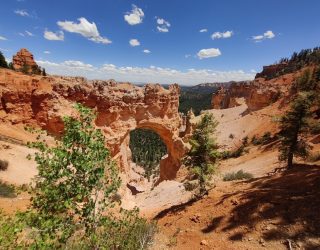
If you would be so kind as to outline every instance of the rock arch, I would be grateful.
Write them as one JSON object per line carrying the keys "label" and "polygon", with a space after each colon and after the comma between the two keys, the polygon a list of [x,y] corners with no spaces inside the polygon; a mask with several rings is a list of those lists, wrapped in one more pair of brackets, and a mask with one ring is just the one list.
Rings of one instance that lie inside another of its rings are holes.
{"label": "rock arch", "polygon": [[75,114],[72,108],[75,101],[97,110],[96,126],[102,130],[105,136],[105,142],[124,174],[129,174],[131,156],[129,146],[129,132],[137,128],[148,128],[159,134],[167,147],[168,155],[160,161],[160,180],[174,179],[181,163],[181,159],[188,148],[186,133],[181,133],[184,124],[178,111],[180,89],[177,84],[170,85],[166,90],[158,84],[148,84],[143,87],[139,87],[128,83],[118,83],[112,80],[108,81],[90,81],[80,77],[71,77],[51,76],[47,77],[35,76],[28,76],[6,70],[0,70],[0,97],[2,101],[0,105],[0,112],[5,109],[4,116],[0,118],[16,123],[29,123],[38,125],[54,134],[63,133],[62,116]]}

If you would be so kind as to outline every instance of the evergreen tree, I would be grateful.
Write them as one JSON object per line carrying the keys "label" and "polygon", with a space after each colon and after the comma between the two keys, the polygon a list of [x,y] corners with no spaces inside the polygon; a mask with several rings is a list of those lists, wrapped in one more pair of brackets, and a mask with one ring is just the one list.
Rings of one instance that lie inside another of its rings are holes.
{"label": "evergreen tree", "polygon": [[42,74],[43,76],[47,76],[45,68],[42,69]]}
{"label": "evergreen tree", "polygon": [[308,120],[311,116],[310,109],[312,102],[313,98],[313,94],[309,92],[300,92],[291,105],[290,110],[281,118],[280,125],[281,145],[279,149],[280,154],[278,159],[282,161],[287,161],[287,167],[290,168],[293,166],[293,157],[296,156],[304,158],[308,155],[309,146],[306,140],[304,140],[303,135],[309,128],[309,124]]}
{"label": "evergreen tree", "polygon": [[207,193],[207,183],[211,178],[215,170],[215,165],[219,157],[218,146],[214,137],[214,135],[218,122],[214,118],[212,114],[207,113],[202,116],[201,120],[197,125],[195,129],[192,137],[190,141],[191,149],[187,155],[185,159],[185,163],[188,168],[195,174],[199,181],[200,188],[199,193],[200,197]]}
{"label": "evergreen tree", "polygon": [[0,50],[0,69],[1,67],[4,68],[8,68],[8,65],[6,61],[4,56]]}
{"label": "evergreen tree", "polygon": [[25,63],[21,69],[21,72],[25,74],[29,74],[29,69],[30,69],[28,65],[26,64]]}
{"label": "evergreen tree", "polygon": [[8,68],[12,70],[14,70],[13,63],[11,61],[8,65]]}

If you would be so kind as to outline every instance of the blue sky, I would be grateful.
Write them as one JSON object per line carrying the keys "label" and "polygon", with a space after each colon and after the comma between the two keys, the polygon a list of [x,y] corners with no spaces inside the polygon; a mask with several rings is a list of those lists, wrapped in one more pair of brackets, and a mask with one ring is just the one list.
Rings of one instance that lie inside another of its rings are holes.
{"label": "blue sky", "polygon": [[252,0],[138,0],[134,1],[120,0],[57,0],[53,1],[33,0],[3,0],[0,10],[0,49],[9,60],[22,47],[28,48],[34,55],[39,65],[45,67],[48,73],[85,76],[89,78],[108,79],[113,78],[120,81],[169,83],[176,82],[185,85],[192,85],[205,82],[253,79],[256,71],[260,71],[263,65],[271,64],[282,57],[289,57],[294,51],[319,46],[320,36],[320,0],[270,0],[266,1]]}

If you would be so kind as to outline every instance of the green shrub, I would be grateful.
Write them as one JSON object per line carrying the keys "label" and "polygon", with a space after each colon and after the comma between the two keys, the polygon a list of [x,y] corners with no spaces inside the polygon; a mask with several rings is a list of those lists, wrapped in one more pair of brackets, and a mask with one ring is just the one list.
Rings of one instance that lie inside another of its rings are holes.
{"label": "green shrub", "polygon": [[0,171],[4,171],[7,170],[8,166],[9,166],[9,162],[5,160],[0,160]]}
{"label": "green shrub", "polygon": [[13,185],[7,185],[9,184],[2,182],[0,179],[0,197],[12,198],[16,197],[15,189]]}
{"label": "green shrub", "polygon": [[[129,211],[120,208],[115,198],[120,185],[120,180],[117,167],[113,161],[109,152],[105,147],[104,137],[101,131],[96,129],[93,123],[95,115],[91,110],[78,104],[76,108],[79,113],[79,118],[64,117],[64,134],[60,141],[56,141],[54,146],[49,147],[41,138],[41,133],[38,137],[38,141],[28,145],[39,150],[34,154],[38,169],[38,173],[31,191],[32,196],[30,208],[25,212],[11,218],[7,218],[1,221],[3,227],[8,229],[2,235],[10,235],[0,241],[0,249],[116,249],[126,249],[130,250],[143,249],[150,243],[155,229],[154,225],[150,224],[144,219],[139,217],[137,209]],[[17,229],[12,231],[9,227]]]}
{"label": "green shrub", "polygon": [[272,137],[272,136],[271,132],[266,132],[261,136],[263,137],[259,138],[255,135],[252,137],[251,142],[254,145],[264,145],[268,144],[277,138],[277,136]]}
{"label": "green shrub", "polygon": [[253,175],[251,173],[245,172],[242,170],[238,170],[240,171],[228,173],[224,175],[223,180],[226,181],[241,180],[245,179],[249,179],[253,178]]}

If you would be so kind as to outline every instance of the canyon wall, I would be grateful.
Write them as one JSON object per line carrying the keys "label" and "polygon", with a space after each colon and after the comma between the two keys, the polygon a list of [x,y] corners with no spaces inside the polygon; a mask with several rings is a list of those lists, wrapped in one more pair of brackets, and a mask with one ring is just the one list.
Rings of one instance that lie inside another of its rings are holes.
{"label": "canyon wall", "polygon": [[56,136],[63,132],[62,116],[76,114],[72,104],[78,102],[97,111],[96,126],[105,134],[105,142],[115,160],[119,163],[122,172],[126,174],[130,172],[131,153],[129,147],[130,131],[139,128],[150,129],[158,133],[166,145],[168,153],[160,162],[160,180],[174,179],[181,163],[181,158],[185,153],[188,147],[185,138],[179,136],[181,120],[178,110],[180,89],[178,85],[174,84],[165,89],[159,85],[148,84],[143,87],[138,87],[129,83],[118,83],[114,81],[89,81],[82,77],[30,76],[9,70],[0,69],[0,121],[15,124],[19,123],[39,126]]}

